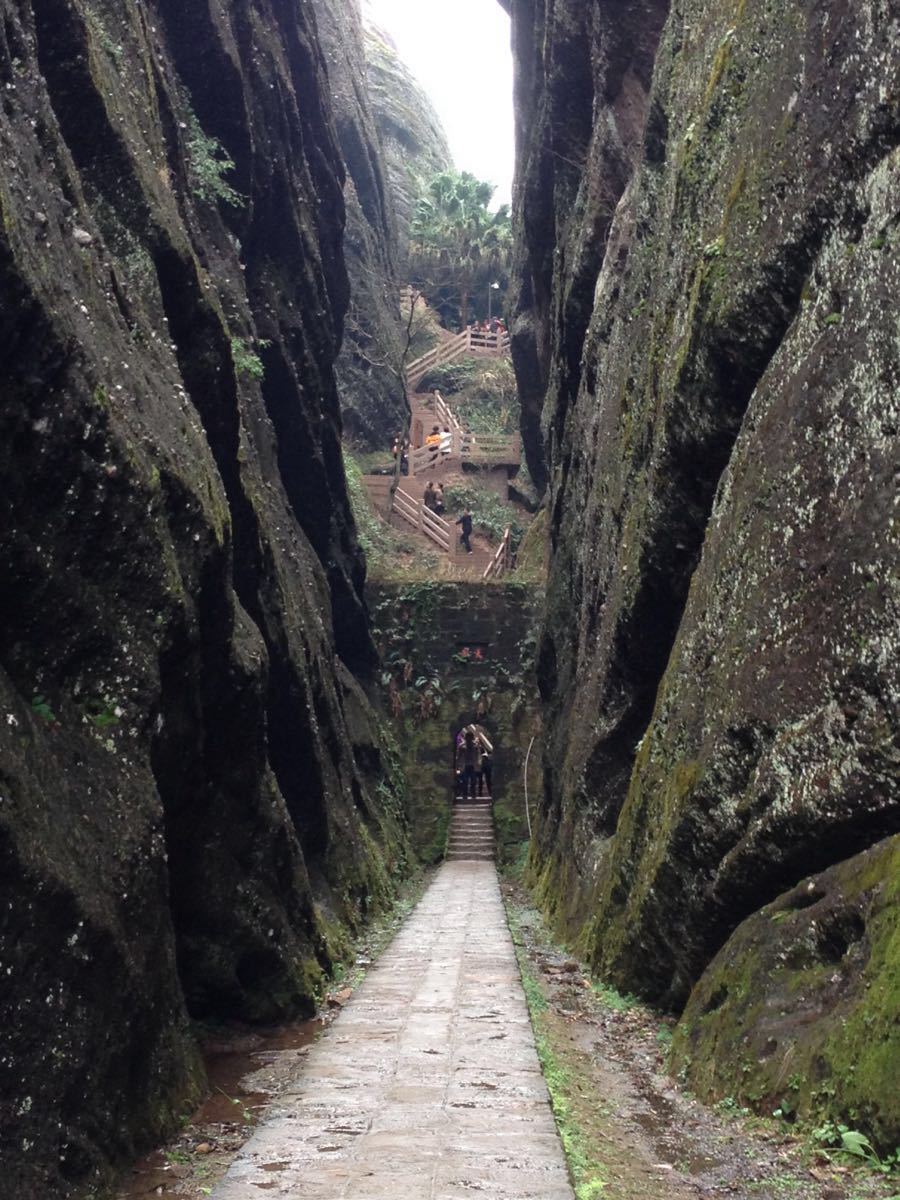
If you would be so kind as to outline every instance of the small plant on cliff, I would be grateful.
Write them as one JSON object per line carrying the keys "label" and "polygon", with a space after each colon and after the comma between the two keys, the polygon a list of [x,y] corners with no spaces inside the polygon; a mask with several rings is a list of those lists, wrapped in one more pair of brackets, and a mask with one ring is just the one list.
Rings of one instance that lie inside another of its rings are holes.
{"label": "small plant on cliff", "polygon": [[123,46],[115,42],[99,14],[89,9],[85,9],[85,16],[86,24],[103,50],[112,58],[117,65],[121,65],[123,58]]}
{"label": "small plant on cliff", "polygon": [[188,133],[186,144],[190,179],[193,192],[199,198],[211,203],[222,200],[234,207],[243,207],[247,200],[224,179],[227,172],[233,171],[236,165],[216,138],[208,136],[203,130],[196,116],[191,112],[187,124]]}
{"label": "small plant on cliff", "polygon": [[[258,380],[264,377],[264,367],[259,357],[243,338],[231,338],[231,351],[235,370],[238,375],[245,375]],[[262,347],[270,343],[266,341],[260,341],[256,344]]]}
{"label": "small plant on cliff", "polygon": [[96,728],[101,729],[118,724],[123,714],[121,708],[112,700],[108,698],[102,699],[92,699],[87,700],[84,704],[84,718]]}
{"label": "small plant on cliff", "polygon": [[50,723],[55,723],[57,719],[55,714],[46,699],[43,695],[34,695],[31,706],[34,713]]}

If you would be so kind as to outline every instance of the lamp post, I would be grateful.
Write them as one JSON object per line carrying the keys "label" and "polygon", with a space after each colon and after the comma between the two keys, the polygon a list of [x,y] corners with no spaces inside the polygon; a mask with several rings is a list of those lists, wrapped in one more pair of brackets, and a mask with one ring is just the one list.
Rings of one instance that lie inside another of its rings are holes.
{"label": "lamp post", "polygon": [[500,286],[499,282],[493,281],[495,282],[490,283],[488,290],[488,322],[490,323],[492,316],[492,294],[494,290],[499,290]]}

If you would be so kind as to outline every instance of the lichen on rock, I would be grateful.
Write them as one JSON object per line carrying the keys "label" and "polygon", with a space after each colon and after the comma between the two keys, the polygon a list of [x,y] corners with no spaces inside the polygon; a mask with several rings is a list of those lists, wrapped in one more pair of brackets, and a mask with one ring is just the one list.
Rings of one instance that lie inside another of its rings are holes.
{"label": "lichen on rock", "polygon": [[373,449],[385,449],[395,434],[409,422],[402,369],[404,340],[399,301],[400,287],[396,265],[403,249],[398,239],[394,192],[367,82],[366,49],[370,35],[365,34],[356,0],[315,0],[317,24],[328,72],[329,96],[335,119],[338,142],[345,167],[344,198],[347,212],[343,248],[351,286],[342,350],[336,364],[345,435]]}
{"label": "lichen on rock", "polygon": [[[615,984],[677,1010],[736,926],[813,871],[824,870],[898,830],[896,449],[898,357],[895,320],[898,111],[897,15],[878,5],[729,3],[689,3],[673,4],[657,47],[651,36],[664,11],[640,12],[644,37],[622,45],[606,30],[619,6],[512,6],[519,87],[540,99],[523,110],[517,216],[520,243],[519,354],[527,358],[523,400],[534,455],[539,405],[547,467],[551,565],[538,672],[547,715],[544,802],[532,872],[555,923]],[[622,134],[620,102],[632,72],[642,81],[630,140]],[[616,188],[604,217],[587,199],[613,180]],[[649,55],[653,83],[634,66],[639,52]]]}
{"label": "lichen on rock", "polygon": [[409,858],[402,817],[376,719],[348,667],[365,680],[375,661],[362,590],[364,571],[344,485],[334,364],[347,300],[342,175],[320,46],[308,6],[288,11],[265,0],[209,8],[162,0],[141,10],[73,0],[4,4],[0,38],[2,176],[0,180],[0,461],[5,486],[0,525],[0,808],[2,1013],[0,1023],[0,1137],[5,1186],[24,1200],[73,1195],[174,1126],[205,1085],[188,1019],[272,1020],[310,1012],[341,939],[387,897]]}
{"label": "lichen on rock", "polygon": [[881,1153],[894,1153],[900,1113],[896,1080],[900,1074],[900,1040],[895,1032],[900,990],[900,838],[895,836],[828,870],[803,881],[741,924],[710,965],[692,994],[674,1035],[671,1064],[698,1096],[709,1101],[731,1096],[770,1114],[777,1109],[788,1119],[826,1120],[868,1130]]}

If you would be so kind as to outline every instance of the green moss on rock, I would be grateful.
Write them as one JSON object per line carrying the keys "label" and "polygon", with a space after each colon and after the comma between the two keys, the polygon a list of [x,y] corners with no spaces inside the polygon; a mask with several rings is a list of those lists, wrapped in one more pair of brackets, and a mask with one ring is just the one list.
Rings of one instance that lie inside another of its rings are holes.
{"label": "green moss on rock", "polygon": [[826,1118],[864,1131],[882,1152],[892,1152],[900,1140],[900,1036],[900,837],[894,837],[839,865],[805,880],[743,923],[704,972],[675,1031],[670,1065],[701,1098],[714,1101],[731,1095],[767,1114],[777,1109],[808,1121]]}

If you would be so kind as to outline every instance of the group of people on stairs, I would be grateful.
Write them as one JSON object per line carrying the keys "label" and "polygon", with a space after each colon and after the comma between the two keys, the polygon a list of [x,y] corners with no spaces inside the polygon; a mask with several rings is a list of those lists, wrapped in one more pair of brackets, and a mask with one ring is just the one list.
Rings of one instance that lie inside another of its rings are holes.
{"label": "group of people on stairs", "polygon": [[445,505],[442,482],[435,483],[429,480],[424,490],[423,501],[424,506],[441,517],[445,511]]}
{"label": "group of people on stairs", "polygon": [[452,448],[452,435],[449,427],[444,426],[443,431],[439,425],[433,425],[431,433],[425,438],[425,445],[431,448],[434,452],[431,461],[432,465],[438,461],[439,454],[445,458],[451,454]]}
{"label": "group of people on stairs", "polygon": [[[445,501],[442,483],[429,480],[425,488],[423,496],[423,506],[439,516],[443,516],[445,509]],[[471,512],[467,507],[455,522],[460,528],[460,542],[468,554],[473,553],[470,540],[473,528],[473,517]]]}
{"label": "group of people on stairs", "polygon": [[490,799],[492,794],[492,764],[493,746],[482,727],[473,723],[466,726],[457,734],[455,757],[456,794],[458,798],[469,798],[484,797]]}

